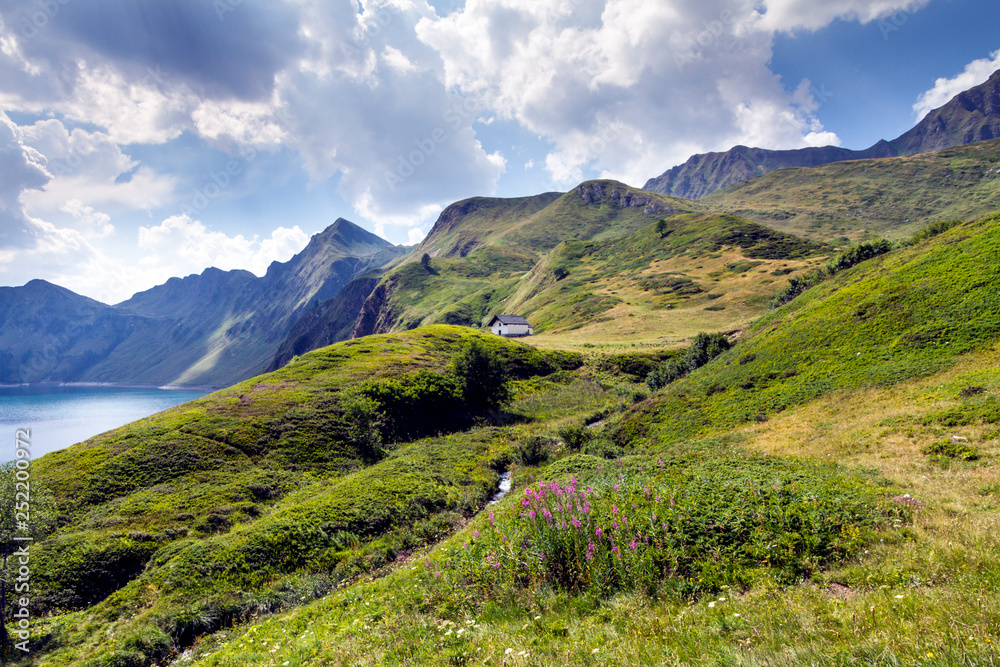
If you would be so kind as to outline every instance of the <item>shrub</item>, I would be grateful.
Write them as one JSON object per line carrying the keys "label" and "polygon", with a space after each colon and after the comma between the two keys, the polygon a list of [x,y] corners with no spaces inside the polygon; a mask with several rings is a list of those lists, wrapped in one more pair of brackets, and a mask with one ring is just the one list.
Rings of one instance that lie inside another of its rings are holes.
{"label": "shrub", "polygon": [[488,347],[479,340],[474,338],[467,343],[452,361],[452,369],[459,382],[462,397],[469,408],[478,411],[482,411],[505,404],[511,398],[507,384],[508,374],[503,360],[494,349]]}
{"label": "shrub", "polygon": [[828,266],[831,275],[852,267],[862,262],[887,253],[894,249],[894,244],[886,239],[880,239],[872,241],[863,242],[851,248],[832,260]]}
{"label": "shrub", "polygon": [[557,431],[559,437],[563,442],[567,448],[573,451],[578,451],[592,439],[592,434],[588,428],[581,426],[566,426]]}
{"label": "shrub", "polygon": [[947,231],[963,223],[962,219],[953,219],[947,220],[937,221],[929,225],[915,234],[912,238],[912,243],[918,243],[924,240],[931,238]]}
{"label": "shrub", "polygon": [[697,335],[691,345],[683,354],[660,365],[647,376],[646,383],[651,390],[657,390],[699,368],[703,366],[723,352],[729,349],[732,345],[724,335],[718,333],[710,334],[702,332]]}
{"label": "shrub", "polygon": [[933,458],[955,459],[967,461],[971,461],[978,460],[980,456],[979,451],[961,441],[955,442],[951,440],[932,444],[924,447],[920,452]]}
{"label": "shrub", "polygon": [[605,479],[586,489],[573,478],[568,484],[548,483],[526,488],[519,507],[496,517],[459,562],[460,576],[495,594],[517,587],[541,585],[608,596],[619,590],[672,591],[686,595],[716,590],[727,585],[748,586],[761,568],[771,570],[779,581],[793,584],[824,566],[851,557],[887,527],[900,526],[909,519],[909,508],[889,502],[883,490],[866,478],[823,465],[736,457],[700,464],[683,463],[672,470],[662,469],[653,476]]}
{"label": "shrub", "polygon": [[549,459],[550,451],[553,443],[550,439],[542,436],[532,436],[516,445],[513,452],[512,458],[523,466],[536,466],[543,463]]}

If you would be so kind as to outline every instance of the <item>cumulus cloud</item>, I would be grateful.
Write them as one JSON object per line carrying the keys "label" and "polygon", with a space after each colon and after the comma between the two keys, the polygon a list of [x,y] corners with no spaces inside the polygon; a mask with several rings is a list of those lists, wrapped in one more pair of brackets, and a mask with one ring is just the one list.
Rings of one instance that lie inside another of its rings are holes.
{"label": "cumulus cloud", "polygon": [[223,232],[210,230],[200,221],[185,215],[178,215],[166,219],[158,225],[138,228],[138,247],[146,253],[138,262],[148,287],[161,283],[173,276],[199,273],[207,267],[215,267],[223,270],[246,269],[261,277],[273,261],[288,261],[308,243],[308,236],[297,226],[289,228],[281,227],[275,229],[269,238],[262,239],[256,235],[248,238],[240,234],[230,236]]}
{"label": "cumulus cloud", "polygon": [[0,248],[8,254],[15,248],[28,248],[36,244],[41,232],[25,213],[21,199],[22,194],[26,191],[41,189],[49,180],[49,176],[44,167],[42,156],[23,143],[23,132],[6,114],[0,111]]}
{"label": "cumulus cloud", "polygon": [[[837,136],[824,130],[814,115],[817,106],[811,97],[789,92],[768,67],[774,30],[817,26],[816,19],[799,15],[799,3],[765,2],[763,15],[752,0],[676,0],[651,4],[642,0],[607,0],[589,3],[569,3],[564,0],[468,0],[464,8],[443,18],[423,19],[417,26],[417,35],[441,55],[446,84],[554,143],[544,163],[552,178],[562,185],[570,184],[591,168],[636,184],[699,151],[726,149],[739,142],[770,148],[796,148],[824,141],[839,143]],[[842,3],[837,11],[819,11],[822,25],[839,16],[869,17],[864,2]]]}
{"label": "cumulus cloud", "polygon": [[988,80],[993,73],[1000,69],[1000,50],[996,50],[987,58],[976,60],[968,64],[962,72],[951,78],[937,78],[934,87],[921,94],[912,108],[918,121],[923,119],[928,113],[944,105],[959,93],[981,84]]}

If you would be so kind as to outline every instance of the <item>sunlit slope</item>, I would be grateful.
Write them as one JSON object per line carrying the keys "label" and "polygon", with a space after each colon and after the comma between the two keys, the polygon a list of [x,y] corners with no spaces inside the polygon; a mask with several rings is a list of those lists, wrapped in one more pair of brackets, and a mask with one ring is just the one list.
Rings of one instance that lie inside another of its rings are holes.
{"label": "sunlit slope", "polygon": [[1000,218],[996,215],[959,225],[942,234],[863,263],[807,291],[788,304],[756,322],[737,347],[694,374],[664,390],[623,423],[616,437],[629,439],[641,432],[648,443],[675,441],[765,419],[791,406],[842,389],[888,385],[945,370],[962,353],[990,347],[1000,336]]}
{"label": "sunlit slope", "polygon": [[1000,139],[916,156],[844,162],[809,168],[784,169],[732,186],[703,198],[699,203],[712,209],[721,209],[781,230],[814,239],[829,241],[844,237],[855,241],[870,235],[898,238],[908,236],[932,221],[952,218],[969,219],[987,214],[995,209],[1000,201]]}
{"label": "sunlit slope", "polygon": [[766,311],[767,304],[790,276],[820,262],[832,251],[829,247],[803,240],[730,215],[683,214],[646,222],[644,227],[618,238],[561,242],[539,259],[526,251],[498,245],[485,246],[463,257],[433,258],[427,266],[413,261],[390,271],[367,302],[355,335],[412,328],[437,322],[480,327],[496,313],[516,313],[527,317],[540,337],[532,339],[543,345],[632,342],[672,345],[702,330],[730,330],[741,328]]}

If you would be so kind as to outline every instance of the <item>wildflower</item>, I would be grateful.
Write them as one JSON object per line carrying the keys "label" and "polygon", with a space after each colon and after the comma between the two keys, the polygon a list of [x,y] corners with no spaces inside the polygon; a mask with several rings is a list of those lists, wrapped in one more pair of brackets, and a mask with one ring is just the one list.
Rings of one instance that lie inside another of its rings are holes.
{"label": "wildflower", "polygon": [[612,513],[613,514],[617,514],[619,510],[617,507],[618,506],[613,506]]}
{"label": "wildflower", "polygon": [[634,539],[630,542],[629,547],[632,551],[633,550],[637,549],[637,545],[638,546],[635,540]]}
{"label": "wildflower", "polygon": [[571,523],[574,528],[578,529],[582,526],[581,522],[577,519],[573,518],[571,522]]}
{"label": "wildflower", "polygon": [[716,604],[716,602],[714,601],[708,603],[708,607],[710,608],[714,608]]}
{"label": "wildflower", "polygon": [[598,527],[597,527],[595,532],[595,536],[596,536],[598,540],[600,540],[603,534],[602,528]]}
{"label": "wildflower", "polygon": [[493,527],[494,525],[494,514],[495,513],[491,512],[488,517],[490,526]]}
{"label": "wildflower", "polygon": [[613,488],[614,488],[615,491],[618,491],[620,487],[619,486],[618,484],[614,484]]}
{"label": "wildflower", "polygon": [[530,510],[532,511],[529,511],[529,518],[535,518],[536,516],[536,514],[534,510]]}
{"label": "wildflower", "polygon": [[473,535],[474,538],[478,538],[479,537],[479,533],[477,530]]}
{"label": "wildflower", "polygon": [[599,653],[599,649],[598,648],[594,648],[591,652],[592,655],[595,654]]}
{"label": "wildflower", "polygon": [[513,653],[514,649],[512,648],[507,648],[504,653],[505,655],[509,655]]}
{"label": "wildflower", "polygon": [[600,471],[601,470],[601,466],[599,465],[598,464],[596,468],[598,470],[596,471]]}
{"label": "wildflower", "polygon": [[619,525],[617,522],[613,522],[611,527],[613,531],[614,530],[618,530],[619,529]]}

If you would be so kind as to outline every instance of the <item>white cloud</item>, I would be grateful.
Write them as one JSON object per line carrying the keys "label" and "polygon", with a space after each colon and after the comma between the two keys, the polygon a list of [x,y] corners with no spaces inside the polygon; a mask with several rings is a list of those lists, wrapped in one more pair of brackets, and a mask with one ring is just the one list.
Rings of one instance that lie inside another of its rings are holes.
{"label": "white cloud", "polygon": [[928,113],[944,105],[959,93],[981,84],[988,80],[993,73],[1000,69],[1000,49],[990,54],[989,58],[979,59],[969,63],[961,73],[951,78],[937,78],[934,87],[921,94],[913,107],[914,112],[918,121],[923,119]]}
{"label": "white cloud", "polygon": [[838,144],[840,139],[823,128],[814,115],[819,107],[806,82],[791,94],[769,68],[774,30],[822,26],[839,17],[867,20],[905,2],[876,2],[879,8],[865,9],[871,3],[834,1],[835,8],[823,9],[810,1],[813,13],[803,12],[804,2],[764,2],[762,16],[753,0],[675,0],[653,3],[642,0],[604,0],[583,3],[560,0],[468,0],[464,8],[443,18],[425,18],[416,25],[419,38],[438,52],[444,63],[445,82],[488,109],[551,141],[554,146],[544,160],[553,181],[564,186],[579,180],[589,169],[636,184],[697,152],[727,149],[738,143],[771,148],[798,148],[821,141]]}
{"label": "white cloud", "polygon": [[143,289],[161,283],[171,277],[199,273],[209,266],[225,270],[246,269],[261,277],[272,262],[288,260],[308,244],[308,236],[297,226],[290,228],[280,227],[274,230],[268,239],[260,239],[257,235],[247,238],[240,234],[230,236],[223,232],[210,230],[202,222],[185,215],[178,215],[166,219],[156,226],[138,228],[138,247],[147,253],[139,261],[145,286],[134,289]]}
{"label": "white cloud", "polygon": [[416,227],[412,228],[408,231],[408,241],[407,245],[417,245],[425,238],[427,233],[421,229]]}
{"label": "white cloud", "polygon": [[817,30],[826,26],[836,19],[866,23],[885,18],[900,12],[914,12],[928,4],[931,0],[823,0],[819,3],[814,0],[763,0],[762,4],[763,14],[759,24],[760,29],[775,31]]}

